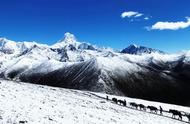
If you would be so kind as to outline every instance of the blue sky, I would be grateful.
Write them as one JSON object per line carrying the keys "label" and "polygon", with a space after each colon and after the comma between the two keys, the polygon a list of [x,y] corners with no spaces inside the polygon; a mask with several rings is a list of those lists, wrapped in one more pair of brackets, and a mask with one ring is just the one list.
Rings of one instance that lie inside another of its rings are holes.
{"label": "blue sky", "polygon": [[168,52],[177,52],[183,50],[190,50],[190,1],[188,0],[0,0],[0,36],[5,37],[12,40],[21,41],[25,40],[42,42],[40,43],[52,44],[63,38],[65,32],[70,32],[76,35],[77,39],[81,41],[86,41],[99,46],[105,46],[117,49],[121,49],[126,47],[130,44],[135,44],[142,45],[162,50]]}

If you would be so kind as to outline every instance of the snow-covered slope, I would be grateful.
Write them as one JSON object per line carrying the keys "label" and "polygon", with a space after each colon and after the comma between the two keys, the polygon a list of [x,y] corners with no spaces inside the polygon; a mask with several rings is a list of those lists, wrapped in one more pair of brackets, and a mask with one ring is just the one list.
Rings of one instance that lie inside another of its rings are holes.
{"label": "snow-covered slope", "polygon": [[0,38],[0,52],[2,52],[6,54],[14,54],[14,55],[22,53],[22,52],[31,48],[36,45],[45,47],[49,47],[46,45],[37,43],[33,41],[34,42],[25,42],[27,41],[21,42],[17,42],[9,40],[5,38]]}
{"label": "snow-covered slope", "polygon": [[[124,124],[128,123],[129,124],[180,124],[185,123],[178,120],[172,119],[170,114],[163,112],[164,116],[157,115],[155,114],[151,114],[149,111],[145,112],[121,106],[114,103],[98,97],[94,95],[94,93],[87,91],[82,91],[67,89],[51,87],[39,85],[30,84],[21,82],[14,82],[10,81],[0,80],[0,123],[5,124],[16,124],[20,123],[35,124],[63,124],[61,123],[70,124]],[[127,103],[132,102],[141,103],[145,105],[153,105],[157,107],[162,106],[164,110],[172,109],[176,109],[184,112],[190,111],[190,108],[179,106],[148,101],[136,99],[126,98],[128,97],[109,96],[109,98],[115,97],[121,99],[126,99]],[[106,97],[106,94],[98,94],[96,95]],[[183,121],[187,121],[187,117],[183,117]],[[163,117],[167,115],[169,117]]]}
{"label": "snow-covered slope", "polygon": [[190,106],[190,96],[189,92],[190,86],[190,53],[189,51],[177,54],[163,54],[159,52],[148,52],[149,54],[136,55],[123,53],[117,51],[110,48],[100,48],[85,42],[79,42],[74,35],[70,33],[66,33],[64,39],[59,41],[53,45],[50,46],[33,42],[16,42],[2,38],[0,40],[0,77],[7,79],[42,84],[67,88],[73,88],[81,90],[85,90],[108,93],[110,94],[121,95],[140,98],[177,104]]}

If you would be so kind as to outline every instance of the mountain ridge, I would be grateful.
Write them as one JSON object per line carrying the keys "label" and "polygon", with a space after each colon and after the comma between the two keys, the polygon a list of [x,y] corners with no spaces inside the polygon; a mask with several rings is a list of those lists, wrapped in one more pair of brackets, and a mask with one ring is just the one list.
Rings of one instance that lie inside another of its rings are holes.
{"label": "mountain ridge", "polygon": [[[155,52],[139,54],[130,54],[118,52],[109,48],[102,48],[96,47],[88,43],[80,42],[71,34],[67,33],[64,39],[50,46],[36,43],[37,42],[29,43],[25,42],[22,48],[23,44],[19,42],[18,45],[14,45],[11,47],[7,47],[13,52],[11,53],[0,51],[1,58],[0,59],[0,77],[6,79],[40,84],[73,89],[86,90],[97,92],[102,92],[111,94],[120,95],[139,98],[156,101],[171,103],[190,106],[190,102],[188,98],[190,98],[189,92],[190,86],[189,79],[190,81],[190,51],[177,54],[171,54]],[[0,50],[4,50],[1,46]]]}
{"label": "mountain ridge", "polygon": [[135,44],[132,44],[130,45],[126,48],[121,51],[121,53],[135,54],[139,55],[146,54],[156,53],[156,52],[161,54],[165,54],[165,52],[155,49],[150,48],[143,46],[139,46]]}

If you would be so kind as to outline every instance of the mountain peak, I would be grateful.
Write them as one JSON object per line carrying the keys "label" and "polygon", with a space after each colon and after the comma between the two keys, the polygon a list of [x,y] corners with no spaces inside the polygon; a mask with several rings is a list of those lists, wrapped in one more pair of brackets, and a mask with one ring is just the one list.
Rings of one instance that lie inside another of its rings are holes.
{"label": "mountain peak", "polygon": [[67,38],[74,38],[75,37],[74,34],[70,33],[71,32],[67,32],[63,35]]}
{"label": "mountain peak", "polygon": [[0,42],[7,40],[6,38],[2,37],[0,38]]}
{"label": "mountain peak", "polygon": [[144,54],[148,54],[155,53],[155,52],[164,54],[164,52],[159,50],[154,49],[143,46],[139,46],[135,44],[131,44],[133,45],[130,45],[126,48],[121,51],[121,53],[135,54],[139,55]]}
{"label": "mountain peak", "polygon": [[80,43],[76,40],[76,39],[74,35],[68,32],[64,34],[64,39],[60,40],[56,43],[53,45],[51,46],[54,48],[63,48],[70,49],[70,47],[75,48],[75,50]]}
{"label": "mountain peak", "polygon": [[13,41],[6,39],[8,38],[2,37],[1,36],[0,41],[1,43],[0,44],[4,43],[12,41],[10,42],[14,42]]}
{"label": "mountain peak", "polygon": [[5,53],[10,54],[15,53],[13,52],[17,51],[17,43],[13,41],[9,40],[5,38],[0,38],[0,51]]}
{"label": "mountain peak", "polygon": [[58,42],[63,42],[72,44],[76,42],[77,41],[75,36],[73,36],[75,35],[68,32],[67,31],[64,35],[64,39]]}
{"label": "mountain peak", "polygon": [[133,48],[137,48],[141,47],[135,44],[131,44],[130,46],[129,44],[129,47]]}

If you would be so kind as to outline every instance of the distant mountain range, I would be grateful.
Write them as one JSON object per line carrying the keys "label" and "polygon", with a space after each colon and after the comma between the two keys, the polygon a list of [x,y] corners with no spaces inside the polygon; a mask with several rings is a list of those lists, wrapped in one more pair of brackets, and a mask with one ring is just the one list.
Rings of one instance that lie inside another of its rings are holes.
{"label": "distant mountain range", "polygon": [[59,41],[51,46],[34,42],[17,42],[9,40],[5,38],[0,38],[0,77],[6,79],[41,84],[60,87],[101,92],[118,95],[122,95],[150,100],[173,103],[177,104],[190,106],[190,96],[189,92],[190,88],[190,51],[177,54],[168,54],[158,50],[141,46],[131,45],[121,51],[114,50],[110,48],[103,48],[84,42],[79,42],[72,33],[66,33],[64,39]]}
{"label": "distant mountain range", "polygon": [[128,47],[122,50],[121,53],[135,54],[138,55],[147,54],[156,53],[165,54],[165,52],[158,50],[146,47],[142,46],[139,46],[134,44],[132,45],[131,45]]}

